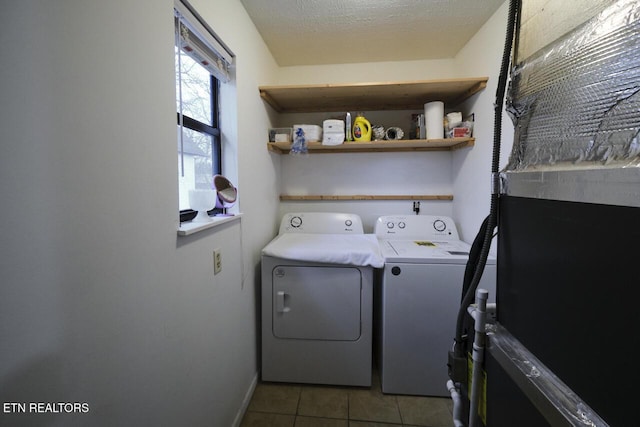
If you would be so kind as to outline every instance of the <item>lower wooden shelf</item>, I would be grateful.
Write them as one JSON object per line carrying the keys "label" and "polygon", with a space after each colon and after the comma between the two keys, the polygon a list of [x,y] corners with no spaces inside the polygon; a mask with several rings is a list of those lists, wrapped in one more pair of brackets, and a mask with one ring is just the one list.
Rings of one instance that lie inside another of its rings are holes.
{"label": "lower wooden shelf", "polygon": [[453,195],[280,195],[280,201],[331,201],[376,200],[441,200],[448,201],[453,200]]}
{"label": "lower wooden shelf", "polygon": [[[425,151],[450,151],[473,146],[475,143],[475,138],[447,138],[443,139],[417,140],[378,141],[362,142],[347,141],[339,145],[324,145],[320,142],[312,142],[308,143],[308,149],[309,153],[334,153],[357,152],[382,152]],[[288,154],[292,144],[288,142],[270,142],[266,144],[269,151],[280,154]]]}

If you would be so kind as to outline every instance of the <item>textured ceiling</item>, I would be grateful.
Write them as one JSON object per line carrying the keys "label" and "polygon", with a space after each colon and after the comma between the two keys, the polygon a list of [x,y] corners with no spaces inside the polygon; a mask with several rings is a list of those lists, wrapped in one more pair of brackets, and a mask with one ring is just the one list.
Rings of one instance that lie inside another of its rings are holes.
{"label": "textured ceiling", "polygon": [[493,14],[505,0],[240,0],[248,13],[277,62],[281,66],[437,59],[452,58]]}

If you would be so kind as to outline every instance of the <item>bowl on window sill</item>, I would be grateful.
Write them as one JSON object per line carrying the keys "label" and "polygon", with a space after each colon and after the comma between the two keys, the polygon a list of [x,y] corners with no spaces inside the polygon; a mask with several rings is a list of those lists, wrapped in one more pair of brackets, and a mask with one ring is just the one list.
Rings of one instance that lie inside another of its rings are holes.
{"label": "bowl on window sill", "polygon": [[215,190],[199,189],[189,191],[189,203],[192,210],[199,212],[191,222],[211,222],[212,218],[208,214],[208,212],[216,207],[217,198],[217,194]]}

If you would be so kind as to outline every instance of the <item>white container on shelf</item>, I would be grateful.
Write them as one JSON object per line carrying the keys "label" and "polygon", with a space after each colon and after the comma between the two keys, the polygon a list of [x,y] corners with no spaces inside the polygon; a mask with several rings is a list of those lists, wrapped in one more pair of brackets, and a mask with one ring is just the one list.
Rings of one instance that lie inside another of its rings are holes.
{"label": "white container on shelf", "polygon": [[305,142],[318,142],[322,140],[322,129],[319,125],[299,124],[293,124],[293,131],[294,139],[298,129],[300,128],[304,131],[305,137]]}
{"label": "white container on shelf", "polygon": [[343,120],[334,120],[330,119],[323,122],[323,134],[322,145],[338,145],[343,143],[345,139],[345,124]]}

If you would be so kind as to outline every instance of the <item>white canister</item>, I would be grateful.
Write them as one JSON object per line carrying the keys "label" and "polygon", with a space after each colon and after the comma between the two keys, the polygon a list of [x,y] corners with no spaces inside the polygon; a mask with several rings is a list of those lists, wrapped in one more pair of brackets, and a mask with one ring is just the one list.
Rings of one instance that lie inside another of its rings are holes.
{"label": "white canister", "polygon": [[323,125],[323,134],[322,145],[338,145],[343,143],[345,139],[345,122],[341,120],[334,120],[330,119],[328,120],[324,120]]}
{"label": "white canister", "polygon": [[424,104],[425,115],[426,135],[427,139],[444,139],[444,102],[440,101],[434,101]]}

